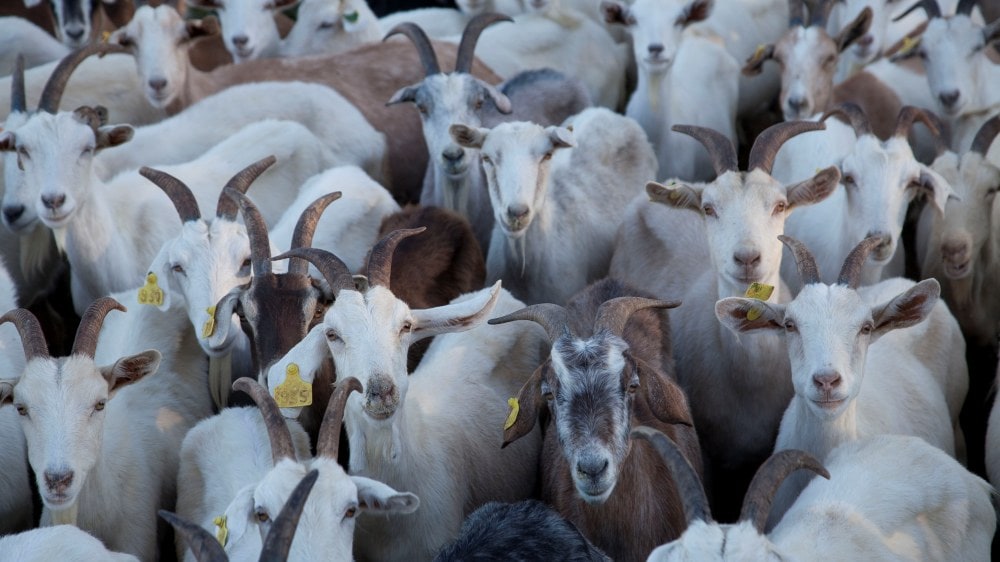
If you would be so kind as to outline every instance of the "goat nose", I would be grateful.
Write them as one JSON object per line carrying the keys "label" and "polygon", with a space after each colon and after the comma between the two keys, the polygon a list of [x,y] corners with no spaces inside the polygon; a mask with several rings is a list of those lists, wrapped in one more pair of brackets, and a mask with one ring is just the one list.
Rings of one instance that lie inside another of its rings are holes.
{"label": "goat nose", "polygon": [[71,29],[66,29],[65,32],[68,37],[75,41],[78,41],[82,39],[84,32],[83,28],[73,28]]}
{"label": "goat nose", "polygon": [[234,35],[232,38],[232,42],[235,46],[239,47],[243,47],[247,44],[249,40],[248,36],[240,34],[242,35]]}
{"label": "goat nose", "polygon": [[3,206],[3,214],[5,219],[8,223],[12,223],[17,221],[23,214],[26,208],[22,205]]}
{"label": "goat nose", "polygon": [[507,208],[507,214],[509,218],[513,221],[518,221],[523,219],[529,214],[530,210],[526,205],[512,205]]}
{"label": "goat nose", "polygon": [[745,267],[752,267],[758,265],[762,256],[758,250],[743,249],[735,253],[733,257],[734,261],[738,264]]}
{"label": "goat nose", "polygon": [[599,477],[607,470],[609,463],[607,459],[601,456],[593,455],[588,455],[580,458],[576,465],[576,470],[581,474],[593,479]]}
{"label": "goat nose", "polygon": [[664,44],[657,43],[648,45],[648,51],[651,56],[655,58],[659,56],[664,52],[665,48]]}
{"label": "goat nose", "polygon": [[835,371],[822,371],[813,375],[813,382],[817,389],[819,389],[828,392],[838,387],[841,382],[841,377],[839,373]]}
{"label": "goat nose", "polygon": [[939,98],[943,106],[948,107],[954,106],[957,102],[960,96],[960,93],[957,89],[952,91],[946,92],[939,94]]}
{"label": "goat nose", "polygon": [[442,157],[450,163],[457,163],[461,161],[464,157],[465,153],[463,149],[457,145],[453,145],[448,147],[442,151]]}
{"label": "goat nose", "polygon": [[803,109],[807,106],[807,101],[803,98],[797,97],[787,99],[787,103],[790,109],[797,113],[801,113]]}
{"label": "goat nose", "polygon": [[52,491],[61,492],[65,491],[72,483],[74,474],[73,471],[68,470],[66,471],[57,472],[49,471],[44,471],[43,475],[47,488]]}
{"label": "goat nose", "polygon": [[63,193],[62,195],[48,196],[41,196],[41,201],[45,207],[51,210],[56,210],[62,206],[65,203],[66,197]]}
{"label": "goat nose", "polygon": [[153,78],[148,81],[149,86],[156,91],[160,91],[164,89],[167,84],[167,80],[164,78]]}
{"label": "goat nose", "polygon": [[865,34],[860,38],[856,42],[856,44],[862,47],[868,47],[873,43],[874,39],[873,35],[869,34]]}

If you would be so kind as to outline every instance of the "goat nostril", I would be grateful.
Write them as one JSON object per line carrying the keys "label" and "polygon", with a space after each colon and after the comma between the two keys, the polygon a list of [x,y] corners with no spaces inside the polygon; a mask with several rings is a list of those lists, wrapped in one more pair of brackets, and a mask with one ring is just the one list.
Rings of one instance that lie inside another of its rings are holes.
{"label": "goat nostril", "polygon": [[592,477],[597,477],[605,472],[609,464],[607,458],[589,458],[585,459],[581,459],[577,464],[577,471],[582,474]]}
{"label": "goat nostril", "polygon": [[55,472],[45,471],[43,475],[47,488],[54,490],[63,490],[71,485],[73,478],[73,472],[69,471],[56,473]]}
{"label": "goat nostril", "polygon": [[826,372],[822,373],[818,373],[813,376],[813,383],[819,390],[829,391],[839,387],[841,380],[841,376],[836,372]]}
{"label": "goat nostril", "polygon": [[66,197],[65,195],[58,195],[56,196],[42,196],[41,198],[43,205],[47,208],[51,210],[56,210],[62,206],[65,203]]}
{"label": "goat nostril", "polygon": [[84,31],[83,29],[73,29],[71,30],[66,30],[65,32],[67,36],[74,40],[78,40],[82,39]]}
{"label": "goat nostril", "polygon": [[245,46],[248,42],[249,38],[245,35],[236,35],[232,37],[232,43],[236,46],[241,47]]}
{"label": "goat nostril", "polygon": [[755,266],[759,264],[761,257],[760,253],[755,251],[744,251],[734,254],[733,258],[736,263],[743,266]]}
{"label": "goat nostril", "polygon": [[148,83],[151,88],[156,91],[163,90],[167,84],[167,80],[164,78],[156,78],[148,80]]}
{"label": "goat nostril", "polygon": [[797,112],[801,111],[806,107],[807,103],[804,98],[789,98],[787,103],[788,103],[789,108]]}
{"label": "goat nostril", "polygon": [[960,96],[960,92],[957,90],[953,91],[940,93],[939,98],[941,102],[945,107],[949,107],[954,106],[957,102]]}
{"label": "goat nostril", "polygon": [[453,163],[461,162],[464,158],[465,152],[461,148],[456,147],[447,149],[442,152],[442,157],[447,161]]}
{"label": "goat nostril", "polygon": [[19,219],[23,214],[26,208],[22,205],[18,205],[14,206],[5,206],[3,209],[3,214],[8,223],[12,223]]}
{"label": "goat nostril", "polygon": [[665,48],[663,44],[655,43],[657,44],[649,44],[648,49],[649,54],[655,57],[659,56],[664,52]]}
{"label": "goat nostril", "polygon": [[527,206],[518,205],[508,207],[507,214],[510,219],[515,221],[524,219],[528,215],[530,211]]}

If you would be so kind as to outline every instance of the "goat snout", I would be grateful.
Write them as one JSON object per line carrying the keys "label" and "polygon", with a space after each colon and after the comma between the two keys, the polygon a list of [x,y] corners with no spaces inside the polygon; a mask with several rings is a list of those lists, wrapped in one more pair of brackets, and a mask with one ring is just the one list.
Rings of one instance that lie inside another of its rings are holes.
{"label": "goat snout", "polygon": [[940,93],[938,97],[943,107],[948,108],[954,107],[957,103],[960,97],[960,92],[957,90],[951,90],[953,91],[944,92]]}
{"label": "goat snout", "polygon": [[888,259],[892,256],[893,250],[893,240],[891,234],[881,231],[870,231],[866,236],[866,238],[875,237],[879,239],[878,244],[873,250],[871,255],[874,260],[879,261],[883,261]]}
{"label": "goat snout", "polygon": [[964,240],[946,240],[941,247],[941,257],[944,267],[944,271],[947,276],[954,279],[958,279],[964,277],[970,273],[971,269],[970,244]]}
{"label": "goat snout", "polygon": [[64,494],[72,484],[74,474],[72,470],[50,471],[46,470],[43,474],[47,490],[57,494]]}
{"label": "goat snout", "polygon": [[249,40],[248,36],[241,34],[232,36],[231,40],[234,46],[242,48],[246,46]]}
{"label": "goat snout", "polygon": [[155,78],[151,78],[148,82],[149,87],[154,91],[159,92],[163,90],[167,86],[167,82],[166,78],[159,77]]}
{"label": "goat snout", "polygon": [[377,419],[383,420],[388,418],[394,413],[399,401],[399,392],[391,377],[383,375],[378,375],[371,378],[367,384],[366,395],[365,408],[369,415]]}
{"label": "goat snout", "polygon": [[520,230],[526,227],[530,213],[530,209],[527,205],[519,204],[515,204],[507,207],[506,212],[507,223],[509,230],[516,231]]}
{"label": "goat snout", "polygon": [[55,211],[62,207],[66,200],[65,194],[61,194],[57,195],[45,195],[41,196],[41,201],[46,208],[50,210]]}
{"label": "goat snout", "polygon": [[787,101],[788,108],[792,111],[791,112],[797,115],[801,115],[803,112],[808,110],[808,100],[802,97],[790,97]]}
{"label": "goat snout", "polygon": [[816,373],[812,376],[813,382],[817,389],[823,392],[824,394],[828,394],[840,386],[841,380],[840,374],[835,371],[829,370]]}
{"label": "goat snout", "polygon": [[452,166],[459,164],[464,160],[465,152],[462,148],[456,145],[450,145],[442,151],[442,157],[445,163]]}
{"label": "goat snout", "polygon": [[609,465],[608,459],[604,456],[591,453],[582,455],[577,461],[576,466],[576,470],[579,475],[588,479],[597,480],[601,478],[607,470]]}
{"label": "goat snout", "polygon": [[65,34],[74,42],[78,42],[83,39],[84,31],[83,27],[67,27],[65,30]]}
{"label": "goat snout", "polygon": [[648,51],[651,58],[656,58],[660,57],[663,53],[665,49],[664,45],[660,43],[653,43],[648,46]]}
{"label": "goat snout", "polygon": [[3,216],[7,223],[11,224],[16,222],[23,214],[25,210],[25,205],[11,205],[3,207]]}

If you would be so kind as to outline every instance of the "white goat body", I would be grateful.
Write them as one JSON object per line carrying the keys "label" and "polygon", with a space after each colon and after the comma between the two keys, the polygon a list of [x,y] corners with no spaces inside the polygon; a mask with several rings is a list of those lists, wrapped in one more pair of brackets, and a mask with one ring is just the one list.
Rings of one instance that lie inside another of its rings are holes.
{"label": "white goat body", "polygon": [[101,541],[84,531],[73,525],[58,525],[39,528],[13,535],[0,536],[0,548],[5,559],[14,560],[21,562],[49,562],[55,560],[63,562],[92,562],[98,560],[109,562],[139,562],[139,558],[129,554],[117,553],[108,550]]}
{"label": "white goat body", "polygon": [[[985,461],[987,476],[991,483],[995,483],[1000,482],[1000,401],[995,399],[989,415],[986,437]],[[997,373],[1000,374],[1000,363],[998,363]]]}
{"label": "white goat body", "polygon": [[8,76],[13,72],[16,56],[21,55],[25,57],[25,67],[30,68],[61,59],[65,55],[69,53],[69,49],[44,30],[26,19],[19,17],[0,17],[0,76]]}
{"label": "white goat body", "polygon": [[292,57],[323,54],[338,54],[368,43],[380,42],[385,31],[392,27],[383,27],[365,0],[302,0],[298,5],[295,24],[277,48],[280,57]]}
{"label": "white goat body", "polygon": [[[33,521],[33,509],[32,494],[29,483],[28,463],[24,436],[21,430],[17,412],[12,408],[0,408],[0,535],[30,529]],[[12,325],[0,326],[0,380],[15,376],[23,371],[25,361],[16,330]],[[7,311],[18,307],[15,283],[0,260],[0,309]]]}

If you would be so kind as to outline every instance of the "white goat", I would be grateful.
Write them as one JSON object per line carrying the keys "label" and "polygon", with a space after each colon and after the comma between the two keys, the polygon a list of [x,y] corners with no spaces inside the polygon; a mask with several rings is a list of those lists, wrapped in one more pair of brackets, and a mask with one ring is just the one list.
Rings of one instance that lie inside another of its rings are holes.
{"label": "white goat", "polygon": [[232,56],[235,63],[258,58],[275,56],[279,53],[281,37],[276,19],[282,10],[291,9],[298,4],[300,0],[188,0],[188,5],[215,12],[224,31],[223,38],[225,46]]}
{"label": "white goat", "polygon": [[[617,2],[602,3],[608,21],[626,25],[631,35],[635,59],[638,65],[638,84],[627,104],[626,115],[636,120],[643,128],[656,151],[659,167],[656,178],[675,177],[695,181],[706,181],[712,179],[712,163],[696,141],[672,130],[672,126],[681,122],[711,128],[724,134],[731,142],[736,143],[736,117],[739,92],[739,65],[718,36],[702,30],[688,29],[690,25],[708,18],[713,5],[711,1],[693,0],[689,3],[670,1],[666,7],[662,0],[639,0],[630,6]],[[701,87],[710,82],[712,88]]]}
{"label": "white goat", "polygon": [[0,76],[8,76],[14,71],[16,55],[24,55],[26,68],[30,68],[61,59],[70,52],[68,48],[44,30],[24,18],[16,17],[0,17]]}
{"label": "white goat", "polygon": [[13,535],[0,536],[0,549],[5,559],[14,560],[21,562],[49,562],[55,560],[63,562],[92,562],[98,560],[109,562],[139,562],[139,558],[130,554],[115,553],[108,550],[101,541],[84,531],[73,525],[55,525],[57,526],[39,528]]}
{"label": "white goat", "polygon": [[[991,483],[995,483],[1000,482],[1000,400],[995,399],[990,412],[986,435],[985,461],[987,476]],[[997,373],[1000,376],[1000,362],[998,362]]]}
{"label": "white goat", "polygon": [[[33,515],[32,493],[30,489],[26,448],[24,436],[20,429],[17,412],[10,408],[0,408],[0,535],[29,529],[32,525]],[[0,330],[0,380],[11,380],[24,370],[24,362],[15,330],[12,326],[2,326]],[[0,260],[0,309],[5,311],[17,308],[18,304],[16,287],[12,278]]]}
{"label": "white goat", "polygon": [[298,7],[296,22],[287,36],[281,41],[278,52],[281,57],[291,57],[324,54],[338,54],[366,44],[381,41],[384,31],[391,28],[384,26],[371,10],[365,0],[302,0]]}
{"label": "white goat", "polygon": [[[795,394],[782,420],[774,450],[801,449],[823,460],[839,444],[877,434],[917,435],[950,455],[964,457],[964,439],[957,419],[969,386],[964,343],[959,327],[943,302],[938,301],[940,287],[934,279],[916,283],[897,278],[858,290],[863,262],[879,243],[877,237],[866,238],[846,259],[835,286],[821,282],[815,261],[806,246],[790,237],[781,237],[793,252],[805,285],[793,301],[785,305],[764,303],[746,298],[726,298],[716,304],[716,316],[735,333],[766,329],[785,332]],[[768,527],[773,527],[806,484],[807,478],[793,476],[778,492]],[[923,323],[912,331],[892,332]],[[870,375],[861,388],[865,373]]]}
{"label": "white goat", "polygon": [[[267,382],[271,393],[285,381],[288,366],[294,362],[307,383],[321,363],[332,354],[338,373],[358,374],[364,393],[348,400],[345,416],[350,448],[350,473],[375,478],[395,488],[408,490],[420,497],[420,517],[363,518],[358,522],[356,552],[360,559],[433,558],[436,551],[458,534],[463,518],[477,506],[491,500],[511,501],[528,497],[534,488],[541,440],[538,431],[503,451],[498,447],[502,437],[507,398],[515,395],[535,367],[542,362],[545,344],[544,333],[536,326],[478,326],[495,307],[504,314],[524,307],[497,285],[460,297],[446,306],[414,311],[392,294],[388,285],[393,250],[400,240],[421,230],[394,231],[373,248],[368,268],[369,288],[359,293],[348,270],[335,256],[316,250],[294,250],[278,258],[296,256],[308,258],[324,275],[336,295],[321,324],[314,327],[306,337],[268,370]],[[412,342],[437,334],[448,334],[435,338],[414,373],[406,373],[407,350]],[[297,408],[283,410],[288,415],[297,415]]]}
{"label": "white goat", "polygon": [[487,281],[503,280],[513,294],[531,304],[541,302],[564,303],[576,292],[607,273],[613,247],[614,233],[628,203],[655,172],[655,156],[639,125],[630,119],[601,108],[590,108],[565,121],[561,127],[546,127],[524,122],[504,123],[491,130],[455,125],[450,130],[454,141],[464,147],[479,149],[486,174],[495,222],[487,258]]}
{"label": "white goat", "polygon": [[[675,479],[683,481],[686,492],[682,497],[690,526],[678,540],[655,549],[648,559],[653,562],[753,560],[771,562],[786,560],[988,560],[997,517],[993,507],[994,488],[944,453],[919,438],[909,436],[881,435],[843,444],[834,450],[823,464],[803,451],[783,451],[772,456],[758,471],[743,504],[740,520],[734,524],[719,524],[713,521],[695,472],[665,436],[641,428],[632,434],[654,441]],[[763,531],[775,489],[786,476],[803,467],[823,476],[813,480],[774,530],[766,536]]]}

